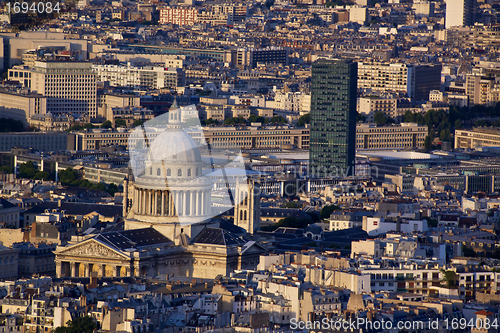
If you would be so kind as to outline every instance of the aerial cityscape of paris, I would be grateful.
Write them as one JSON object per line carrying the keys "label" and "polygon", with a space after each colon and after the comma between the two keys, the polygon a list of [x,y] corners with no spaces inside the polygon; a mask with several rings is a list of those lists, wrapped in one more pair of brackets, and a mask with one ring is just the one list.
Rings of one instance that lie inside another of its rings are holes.
{"label": "aerial cityscape of paris", "polygon": [[500,0],[0,0],[0,333],[426,333],[500,333]]}

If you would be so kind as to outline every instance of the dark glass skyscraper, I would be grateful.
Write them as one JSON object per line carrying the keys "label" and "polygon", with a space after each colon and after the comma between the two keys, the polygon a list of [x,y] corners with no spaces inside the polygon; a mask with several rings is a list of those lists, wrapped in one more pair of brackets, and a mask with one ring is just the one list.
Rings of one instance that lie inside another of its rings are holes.
{"label": "dark glass skyscraper", "polygon": [[310,160],[309,167],[311,176],[317,178],[349,176],[354,175],[355,155],[357,76],[357,63],[349,60],[319,60],[312,65],[311,102]]}

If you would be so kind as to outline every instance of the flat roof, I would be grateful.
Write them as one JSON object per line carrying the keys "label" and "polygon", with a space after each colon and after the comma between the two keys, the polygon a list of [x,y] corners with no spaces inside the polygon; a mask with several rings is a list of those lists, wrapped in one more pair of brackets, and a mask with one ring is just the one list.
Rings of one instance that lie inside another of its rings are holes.
{"label": "flat roof", "polygon": [[405,151],[387,150],[385,151],[371,151],[357,152],[356,155],[363,157],[379,157],[383,159],[389,160],[398,159],[423,159],[421,160],[430,159],[437,159],[442,157],[437,155],[432,154],[415,152],[411,151]]}

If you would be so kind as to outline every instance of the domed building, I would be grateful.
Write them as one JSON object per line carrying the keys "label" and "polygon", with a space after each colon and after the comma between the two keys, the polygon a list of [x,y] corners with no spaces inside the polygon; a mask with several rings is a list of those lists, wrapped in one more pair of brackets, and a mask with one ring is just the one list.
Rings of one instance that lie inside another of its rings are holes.
{"label": "domed building", "polygon": [[235,225],[223,220],[212,218],[211,192],[213,184],[208,177],[202,177],[202,159],[198,145],[184,130],[181,125],[181,109],[174,103],[168,113],[168,128],[155,138],[149,146],[140,173],[135,175],[135,182],[125,181],[123,214],[125,218],[124,230],[101,233],[69,244],[56,250],[56,267],[58,277],[67,276],[88,276],[94,271],[100,276],[177,276],[201,278],[215,278],[218,274],[227,275],[235,269],[256,269],[260,255],[266,250],[255,242],[244,238],[247,231],[251,233],[258,229],[259,212],[258,207],[260,203],[255,184],[248,181],[237,186],[237,197],[242,203],[236,211]]}
{"label": "domed building", "polygon": [[202,177],[202,161],[198,144],[181,128],[181,110],[174,104],[169,113],[169,124],[166,130],[154,139],[149,150],[145,164],[144,171],[136,177],[133,189],[133,200],[134,204],[129,211],[125,224],[125,229],[137,229],[149,225],[166,235],[177,235],[176,230],[180,226],[188,237],[192,237],[191,227],[200,230],[211,224],[211,204],[210,200],[213,183],[208,179]]}

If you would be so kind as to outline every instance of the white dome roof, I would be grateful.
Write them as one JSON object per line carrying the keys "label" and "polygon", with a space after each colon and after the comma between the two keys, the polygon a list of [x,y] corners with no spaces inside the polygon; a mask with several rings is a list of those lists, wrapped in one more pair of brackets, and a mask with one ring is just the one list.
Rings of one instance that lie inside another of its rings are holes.
{"label": "white dome roof", "polygon": [[152,143],[150,151],[149,160],[154,163],[162,162],[167,163],[173,162],[180,163],[201,163],[201,155],[197,144],[187,133],[182,130],[176,129],[167,129],[158,136]]}

